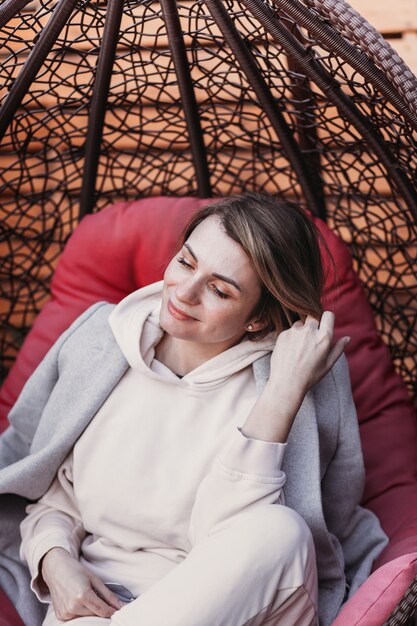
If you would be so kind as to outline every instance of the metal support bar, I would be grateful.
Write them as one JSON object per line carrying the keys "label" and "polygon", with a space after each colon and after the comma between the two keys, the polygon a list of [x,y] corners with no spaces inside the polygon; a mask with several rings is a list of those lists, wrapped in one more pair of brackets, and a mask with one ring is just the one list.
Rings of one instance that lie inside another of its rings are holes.
{"label": "metal support bar", "polygon": [[[296,124],[298,140],[299,145],[305,157],[305,162],[311,176],[315,182],[315,189],[320,202],[320,212],[318,216],[325,222],[327,219],[326,200],[324,191],[320,155],[318,148],[319,144],[316,123],[316,98],[311,88],[309,79],[301,73],[300,69],[291,57],[287,57],[288,64],[288,68],[294,76],[290,75],[292,84],[291,91],[294,97],[293,105],[296,112]],[[303,40],[301,32],[295,28],[295,35],[302,42]]]}
{"label": "metal support bar", "polygon": [[167,30],[169,44],[175,68],[190,140],[190,143],[197,180],[198,195],[203,198],[211,196],[211,185],[206,151],[204,143],[197,102],[195,96],[189,64],[186,53],[176,0],[160,0],[163,15]]}
{"label": "metal support bar", "polygon": [[368,58],[366,54],[350,43],[334,28],[324,21],[320,20],[313,11],[297,0],[273,0],[277,10],[282,10],[293,19],[295,23],[304,28],[323,44],[324,48],[338,55],[357,71],[371,84],[375,86],[388,101],[392,103],[417,131],[417,112],[413,114],[395,87],[381,70]]}
{"label": "metal support bar", "polygon": [[386,169],[388,174],[397,187],[396,192],[400,192],[414,217],[417,221],[417,193],[408,178],[396,162],[388,146],[378,131],[360,111],[350,97],[342,91],[339,84],[319,62],[310,50],[306,50],[304,47],[281,21],[277,15],[265,4],[256,0],[242,0],[242,2],[253,15],[293,59],[300,67],[305,75],[310,78],[337,108],[341,114],[352,123],[374,151]]}
{"label": "metal support bar", "polygon": [[0,7],[0,30],[27,5],[33,0],[5,0]]}
{"label": "metal support bar", "polygon": [[11,88],[8,96],[0,110],[0,143],[3,138],[6,131],[15,113],[29,89],[32,83],[72,12],[78,0],[60,0],[54,11],[53,15],[37,41],[22,70],[14,82]]}
{"label": "metal support bar", "polygon": [[124,0],[109,0],[106,16],[103,38],[98,59],[97,70],[89,118],[85,152],[85,161],[80,203],[79,219],[92,212],[95,200],[96,179],[107,103],[112,72],[117,45],[124,4]]}
{"label": "metal support bar", "polygon": [[264,80],[251,52],[241,38],[232,20],[220,0],[204,0],[222,33],[225,40],[232,50],[249,83],[255,92],[260,104],[271,123],[281,142],[284,151],[290,163],[297,175],[309,209],[316,215],[321,214],[320,203],[312,180],[304,162],[304,158],[295,139],[276,102]]}

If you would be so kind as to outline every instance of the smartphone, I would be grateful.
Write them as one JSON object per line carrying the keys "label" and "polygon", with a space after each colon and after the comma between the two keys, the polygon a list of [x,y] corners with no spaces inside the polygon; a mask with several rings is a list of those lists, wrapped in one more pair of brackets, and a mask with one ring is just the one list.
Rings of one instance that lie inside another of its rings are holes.
{"label": "smartphone", "polygon": [[120,600],[127,603],[131,602],[136,599],[130,591],[126,587],[121,584],[113,582],[104,582],[107,588],[117,595]]}

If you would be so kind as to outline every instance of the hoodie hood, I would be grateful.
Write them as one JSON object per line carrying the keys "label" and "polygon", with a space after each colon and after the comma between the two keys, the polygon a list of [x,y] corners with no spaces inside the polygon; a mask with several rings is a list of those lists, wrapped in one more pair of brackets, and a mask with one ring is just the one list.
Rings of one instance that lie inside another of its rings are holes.
{"label": "hoodie hood", "polygon": [[[131,293],[118,304],[112,312],[109,318],[111,329],[120,348],[131,367],[146,370],[152,376],[158,375],[150,369],[155,353],[155,347],[163,336],[164,332],[159,323],[159,318],[163,285],[163,280]],[[204,385],[222,381],[251,364],[266,354],[272,351],[276,343],[277,333],[273,331],[260,341],[250,341],[246,339],[207,361],[187,374],[181,379],[175,376],[175,381],[180,384]]]}

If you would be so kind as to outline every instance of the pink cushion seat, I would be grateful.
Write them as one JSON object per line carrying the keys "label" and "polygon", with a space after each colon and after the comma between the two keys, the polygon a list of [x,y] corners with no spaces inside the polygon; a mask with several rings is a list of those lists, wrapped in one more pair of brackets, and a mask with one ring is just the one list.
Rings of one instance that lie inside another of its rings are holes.
{"label": "pink cushion seat", "polygon": [[351,600],[344,605],[332,626],[379,626],[385,623],[399,600],[407,591],[410,585],[417,576],[417,552],[396,558],[384,565],[363,583]]}
{"label": "pink cushion seat", "polygon": [[[382,624],[401,598],[399,581],[410,580],[415,573],[417,548],[417,487],[416,462],[417,420],[404,384],[393,368],[388,351],[376,331],[372,312],[353,268],[349,250],[320,219],[312,218],[327,241],[337,268],[337,286],[329,269],[323,303],[336,314],[336,336],[350,335],[351,339],[346,352],[349,364],[353,393],[358,413],[367,477],[363,503],[376,513],[391,541],[375,564],[376,571],[346,605],[335,623],[339,626]],[[87,216],[73,233],[62,255],[51,284],[51,298],[37,318],[0,392],[0,428],[6,427],[8,413],[28,377],[56,339],[82,311],[95,302],[102,300],[117,302],[133,290],[161,279],[165,266],[175,252],[179,234],[190,215],[209,201],[195,198],[156,197],[110,206],[96,214]],[[366,602],[363,589],[373,589]]]}

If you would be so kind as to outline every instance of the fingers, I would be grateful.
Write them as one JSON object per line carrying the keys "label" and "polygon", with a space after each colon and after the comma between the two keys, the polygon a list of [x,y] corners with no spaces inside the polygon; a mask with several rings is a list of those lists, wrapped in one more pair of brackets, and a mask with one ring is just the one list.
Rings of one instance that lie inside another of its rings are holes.
{"label": "fingers", "polygon": [[304,322],[305,326],[309,326],[310,327],[314,330],[317,330],[319,326],[319,322],[317,319],[310,315],[307,315]]}
{"label": "fingers", "polygon": [[[83,601],[84,606],[91,611],[93,615],[105,618],[110,618],[113,614],[115,612],[115,608],[113,606],[109,606],[106,601],[101,598],[93,589],[89,589],[86,594]],[[120,608],[119,604],[116,609]]]}
{"label": "fingers", "polygon": [[335,314],[331,311],[324,311],[321,316],[320,320],[310,315],[305,316],[304,321],[298,319],[292,326],[296,328],[301,328],[305,326],[308,326],[314,330],[321,330],[331,335],[332,337],[334,328]]}
{"label": "fingers", "polygon": [[335,319],[335,314],[331,311],[326,311],[323,312],[320,320],[319,329],[327,333],[332,337],[333,335]]}
{"label": "fingers", "polygon": [[98,578],[94,578],[93,583],[96,594],[101,598],[109,605],[117,609],[125,606],[125,603],[119,599],[117,595],[113,592],[104,584],[102,580]]}
{"label": "fingers", "polygon": [[93,614],[104,618],[110,618],[116,610],[120,609],[124,605],[115,594],[106,587],[101,579],[94,575],[90,574],[90,581],[91,587],[86,594],[83,603],[85,607],[92,611]]}
{"label": "fingers", "polygon": [[[57,618],[65,621],[79,617],[88,616],[96,616],[106,618],[111,618],[115,611],[126,605],[118,599],[116,595],[106,588],[101,580],[95,577],[91,577],[90,587],[79,592],[78,596],[63,602],[57,602],[52,598]],[[100,586],[100,591],[95,588]]]}
{"label": "fingers", "polygon": [[278,354],[280,348],[284,355],[286,351],[289,356],[284,357],[288,365],[287,369],[297,373],[303,389],[309,389],[323,378],[330,370],[343,353],[350,337],[343,337],[334,343],[335,313],[326,309],[318,319],[311,315],[306,316],[292,324],[296,332],[291,332],[291,328],[280,335],[282,342],[277,344],[273,354]]}
{"label": "fingers", "polygon": [[326,371],[330,371],[330,370],[343,353],[348,342],[349,342],[350,338],[345,336],[337,341],[332,347],[326,360]]}
{"label": "fingers", "polygon": [[[50,591],[53,605],[58,619],[66,621],[79,617],[92,615],[105,618],[111,618],[115,611],[123,606],[115,594],[108,589],[100,578],[95,575],[77,559],[73,557],[67,552],[62,550],[62,552],[56,552],[56,557],[54,561],[55,568],[51,577]],[[52,550],[47,554],[52,554]],[[58,570],[56,568],[59,561]],[[54,573],[59,571],[59,575]]]}
{"label": "fingers", "polygon": [[317,329],[319,324],[318,320],[312,316],[308,315],[307,316],[303,316],[303,319],[300,319],[293,323],[292,326],[294,328],[299,328],[301,329],[308,326],[312,327],[313,329]]}
{"label": "fingers", "polygon": [[346,336],[339,339],[333,346],[332,344],[335,321],[335,314],[331,311],[327,310],[323,312],[319,321],[311,315],[306,316],[304,324],[300,321],[297,322],[293,325],[298,327],[309,326],[313,331],[316,330],[321,334],[326,337],[326,342],[329,351],[326,358],[324,370],[320,378],[329,371],[344,352],[346,346],[350,339],[350,337]]}

